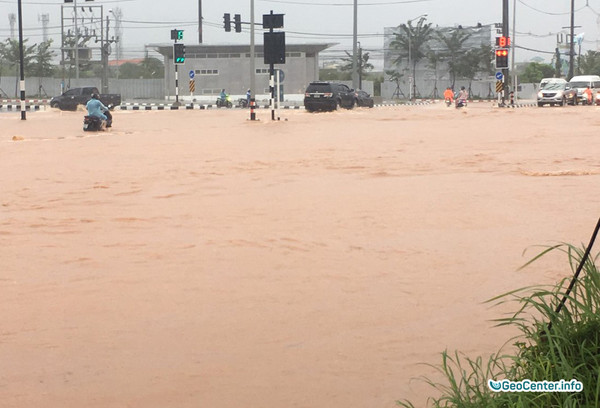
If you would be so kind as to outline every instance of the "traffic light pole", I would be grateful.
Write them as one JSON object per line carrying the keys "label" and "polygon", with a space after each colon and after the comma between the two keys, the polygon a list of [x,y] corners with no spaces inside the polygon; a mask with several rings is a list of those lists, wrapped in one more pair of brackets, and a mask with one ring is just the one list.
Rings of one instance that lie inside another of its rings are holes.
{"label": "traffic light pole", "polygon": [[[503,9],[502,30],[502,34],[505,38],[509,38],[509,0],[503,0]],[[502,105],[504,106],[506,100],[508,96],[508,88],[505,82],[503,87],[502,96]],[[509,71],[508,67],[504,69],[502,69],[503,81],[508,81]],[[514,86],[516,84],[511,84]]]}
{"label": "traffic light pole", "polygon": [[[176,98],[175,103],[172,105],[177,107],[180,106],[179,99],[179,95],[178,76],[178,65],[179,64],[175,63],[175,98]],[[174,61],[175,62],[175,51],[173,57]],[[174,42],[177,43],[177,39],[175,39]]]}

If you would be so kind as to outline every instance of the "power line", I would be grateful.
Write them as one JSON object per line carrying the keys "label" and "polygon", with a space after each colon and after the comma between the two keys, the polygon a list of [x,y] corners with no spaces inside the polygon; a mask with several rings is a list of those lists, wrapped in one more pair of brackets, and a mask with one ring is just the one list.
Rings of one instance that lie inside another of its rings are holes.
{"label": "power line", "polygon": [[[537,12],[548,15],[559,16],[570,15],[570,10],[569,12],[557,13],[549,12],[537,9],[527,4],[522,0],[518,0],[520,1],[518,2],[526,7],[531,9]],[[586,6],[584,6],[574,11],[577,12],[583,10]]]}
{"label": "power line", "polygon": [[[354,5],[351,3],[311,3],[296,1],[274,0],[261,0],[259,1],[266,2],[284,4],[294,4],[306,6],[343,6],[341,7],[350,6]],[[429,2],[434,0],[397,0],[399,1],[394,1],[371,3],[359,3],[358,6],[371,6],[388,5],[401,4],[416,3]]]}

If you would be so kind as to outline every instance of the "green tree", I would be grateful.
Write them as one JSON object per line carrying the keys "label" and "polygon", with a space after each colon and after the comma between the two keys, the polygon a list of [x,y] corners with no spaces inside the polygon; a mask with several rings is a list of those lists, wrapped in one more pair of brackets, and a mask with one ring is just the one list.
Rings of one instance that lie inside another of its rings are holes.
{"label": "green tree", "polygon": [[399,52],[399,56],[392,63],[398,66],[405,59],[410,60],[410,65],[409,70],[412,70],[413,81],[415,80],[416,68],[419,61],[426,57],[428,51],[427,44],[434,32],[431,23],[425,23],[427,18],[423,17],[418,20],[416,27],[412,25],[412,21],[409,20],[406,24],[402,24],[397,27],[398,32],[394,33],[395,39],[390,42],[390,47]]}
{"label": "green tree", "polygon": [[525,67],[523,72],[520,76],[520,82],[527,83],[539,83],[542,78],[554,77],[555,69],[552,65],[544,63],[532,62]]}
{"label": "green tree", "polygon": [[581,74],[586,75],[600,75],[600,51],[593,51],[591,50],[581,57],[579,68]]}
{"label": "green tree", "polygon": [[160,59],[149,57],[145,57],[141,64],[144,70],[144,78],[164,78],[164,64]]}
{"label": "green tree", "polygon": [[119,68],[119,77],[125,79],[141,79],[162,78],[164,75],[164,64],[159,60],[155,58],[145,58],[140,64],[130,63],[124,63]]}
{"label": "green tree", "polygon": [[438,31],[437,36],[444,46],[444,50],[442,53],[443,58],[447,61],[451,82],[452,89],[455,87],[456,76],[460,76],[461,71],[465,70],[463,59],[467,51],[464,44],[468,39],[471,36],[469,32],[465,31],[460,28],[456,28],[446,35],[442,32]]}
{"label": "green tree", "polygon": [[41,43],[36,46],[36,51],[31,68],[30,75],[38,77],[48,77],[53,75],[55,71],[55,67],[51,63],[52,59],[55,54],[50,48],[53,40],[52,39]]}
{"label": "green tree", "polygon": [[[0,43],[0,58],[8,68],[11,75],[19,76],[20,60],[19,40],[7,39],[2,43]],[[34,60],[36,45],[31,46],[27,46],[28,39],[23,39],[23,50],[24,72],[26,73],[31,72],[31,68]]]}
{"label": "green tree", "polygon": [[[20,73],[20,57],[19,40],[7,39],[2,43],[0,43],[0,60],[2,60],[4,65],[8,66],[8,73],[15,76],[15,98],[18,94]],[[36,46],[27,46],[28,39],[24,39],[23,44],[23,64],[25,73],[30,72]]]}

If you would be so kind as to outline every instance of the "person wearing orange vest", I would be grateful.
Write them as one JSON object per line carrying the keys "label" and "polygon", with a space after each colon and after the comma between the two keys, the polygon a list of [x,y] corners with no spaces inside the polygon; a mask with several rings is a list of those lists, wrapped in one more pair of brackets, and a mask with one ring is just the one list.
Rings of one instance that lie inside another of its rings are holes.
{"label": "person wearing orange vest", "polygon": [[592,105],[592,92],[589,86],[587,86],[587,87],[583,92],[586,96],[588,105]]}
{"label": "person wearing orange vest", "polygon": [[450,87],[447,87],[445,91],[444,92],[444,99],[446,100],[450,100],[450,102],[453,102],[454,97],[454,93]]}

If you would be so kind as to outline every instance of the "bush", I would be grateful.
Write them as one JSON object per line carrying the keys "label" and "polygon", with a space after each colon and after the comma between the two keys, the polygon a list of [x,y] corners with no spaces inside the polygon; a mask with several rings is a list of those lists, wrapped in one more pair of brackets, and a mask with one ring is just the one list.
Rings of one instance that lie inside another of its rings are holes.
{"label": "bush", "polygon": [[[535,287],[523,288],[503,294],[488,301],[497,304],[515,302],[518,306],[516,311],[507,317],[496,320],[498,326],[511,325],[517,327],[521,333],[511,354],[504,354],[502,349],[485,360],[481,356],[474,359],[457,352],[451,355],[446,351],[442,353],[442,364],[434,367],[445,377],[444,383],[437,383],[425,378],[424,380],[442,395],[438,398],[429,398],[427,403],[434,407],[457,408],[488,407],[493,408],[532,407],[600,407],[600,275],[595,263],[599,255],[589,258],[582,249],[564,243],[544,249],[524,266],[526,266],[552,251],[562,251],[567,255],[572,271],[579,270],[583,272],[574,285],[567,286],[569,279],[564,279],[552,288]],[[518,381],[528,379],[532,381],[555,381],[576,379],[583,384],[582,392],[493,392],[488,386],[488,380],[499,381],[503,379]],[[397,401],[401,407],[415,407],[409,400]]]}

